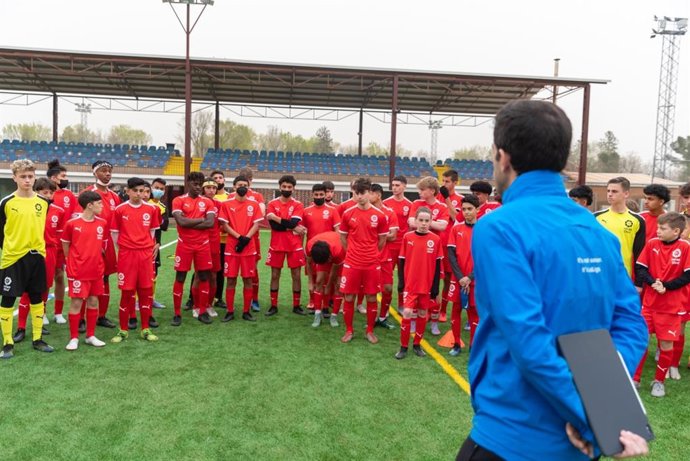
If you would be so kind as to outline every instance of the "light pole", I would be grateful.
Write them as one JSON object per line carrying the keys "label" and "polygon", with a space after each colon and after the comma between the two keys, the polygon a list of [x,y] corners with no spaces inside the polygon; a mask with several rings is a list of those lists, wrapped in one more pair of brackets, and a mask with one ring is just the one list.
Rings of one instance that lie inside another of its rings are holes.
{"label": "light pole", "polygon": [[88,142],[87,135],[88,137],[88,116],[91,112],[91,104],[82,103],[76,103],[75,111],[80,112],[80,120],[81,126],[83,133],[83,142]]}
{"label": "light pole", "polygon": [[[192,99],[191,78],[190,47],[190,35],[207,6],[214,4],[214,0],[163,0],[163,3],[169,3],[172,10],[177,18],[185,33],[186,39],[185,70],[185,109],[184,160],[184,175],[185,181],[191,170],[191,103]],[[191,5],[202,5],[204,6],[192,25],[190,27],[190,9]],[[182,4],[186,5],[186,21],[183,25],[183,23],[172,4]]]}

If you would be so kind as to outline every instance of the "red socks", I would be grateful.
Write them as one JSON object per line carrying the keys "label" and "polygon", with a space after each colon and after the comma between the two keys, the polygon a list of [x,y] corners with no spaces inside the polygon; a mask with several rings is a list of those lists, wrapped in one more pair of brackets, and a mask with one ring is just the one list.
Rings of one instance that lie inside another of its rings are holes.
{"label": "red socks", "polygon": [[342,296],[336,296],[334,297],[333,298],[333,314],[336,315],[340,312],[343,300]]}
{"label": "red socks", "polygon": [[56,298],[54,308],[54,314],[57,315],[62,314],[64,306],[64,300],[57,300]]}
{"label": "red socks", "polygon": [[225,293],[226,291],[226,294],[227,312],[230,313],[234,312],[234,304],[236,289],[234,288],[226,288]]}
{"label": "red socks", "polygon": [[642,372],[648,355],[648,351],[646,349],[645,351],[632,379],[637,382],[640,382]]}
{"label": "red socks", "polygon": [[134,310],[135,298],[135,290],[122,290],[119,311],[119,318],[120,330],[128,331],[128,323],[130,316],[130,312]]}
{"label": "red socks", "polygon": [[[86,309],[86,338],[90,337],[95,336],[95,332],[97,320],[99,314],[99,310],[95,308]],[[77,317],[77,322],[76,327],[74,331],[77,332],[75,338],[78,337],[78,324],[79,316],[75,316]],[[72,331],[71,316],[70,314],[70,331]]]}
{"label": "red socks", "polygon": [[[70,335],[70,339],[78,339],[79,335],[78,329],[81,318],[81,314],[74,314],[70,313],[68,316]],[[98,313],[98,309],[91,309],[97,313]]]}
{"label": "red socks", "polygon": [[204,281],[199,280],[198,285],[198,299],[195,295],[194,299],[199,301],[197,307],[199,310],[199,315],[205,313],[209,304],[210,283],[208,280]]}
{"label": "red socks", "polygon": [[30,301],[27,293],[24,293],[21,297],[19,302],[18,309],[18,329],[26,329],[26,324],[30,309]]}
{"label": "red socks", "polygon": [[382,297],[380,309],[379,318],[383,319],[387,317],[389,309],[392,299],[392,293],[390,292],[385,291],[382,293]]}
{"label": "red socks", "polygon": [[401,325],[400,336],[401,346],[406,348],[409,347],[410,334],[411,328],[411,319],[402,318]]}
{"label": "red socks", "polygon": [[293,291],[293,308],[295,307],[299,307],[300,305],[301,295],[301,291]]}
{"label": "red socks", "polygon": [[451,317],[451,329],[453,333],[455,344],[458,345],[460,344],[461,334],[461,308],[459,302],[455,302],[452,304]]}
{"label": "red socks", "polygon": [[471,348],[473,341],[474,335],[476,331],[479,321],[478,315],[477,313],[476,306],[469,305],[467,310],[467,314],[470,325],[470,336],[469,345]]}
{"label": "red socks", "polygon": [[142,330],[149,328],[149,322],[151,315],[151,310],[153,298],[153,290],[152,286],[147,288],[139,288],[137,291],[139,302],[141,322],[141,326]]}
{"label": "red socks", "polygon": [[271,307],[277,307],[278,303],[278,292],[277,288],[276,290],[271,289],[270,292],[270,297]]}
{"label": "red socks", "polygon": [[252,279],[252,300],[257,302],[259,301],[258,297],[259,291],[259,282],[258,275]]}
{"label": "red socks", "polygon": [[316,312],[320,312],[322,310],[323,300],[323,294],[320,292],[314,291],[313,294],[313,302],[312,300],[313,307]]}
{"label": "red socks", "polygon": [[367,301],[367,326],[366,333],[373,333],[374,328],[376,320],[378,304],[376,300],[371,302]]}
{"label": "red socks", "polygon": [[98,309],[99,313],[99,317],[104,317],[108,310],[110,298],[110,289],[108,281],[104,281],[104,294],[99,296],[99,305]]}
{"label": "red socks", "polygon": [[179,282],[176,280],[173,285],[173,299],[174,315],[179,316],[181,315],[181,308],[183,291],[184,287],[183,282]]}
{"label": "red socks", "polygon": [[673,354],[673,349],[665,351],[660,349],[659,361],[658,359],[655,375],[655,380],[663,383],[665,379],[669,366],[670,366]]}
{"label": "red socks", "polygon": [[253,297],[253,289],[251,288],[244,288],[243,291],[243,313],[249,313],[251,304]]}
{"label": "red socks", "polygon": [[413,344],[416,346],[420,344],[423,337],[427,322],[427,316],[418,316],[416,323],[415,335],[414,337]]}
{"label": "red socks", "polygon": [[685,343],[685,335],[681,334],[678,340],[674,342],[673,350],[673,354],[671,364],[672,367],[679,368],[680,364],[680,361],[682,357]]}
{"label": "red socks", "polygon": [[346,332],[353,333],[353,329],[354,307],[354,300],[350,301],[345,300],[344,302],[343,313],[344,319],[346,326]]}

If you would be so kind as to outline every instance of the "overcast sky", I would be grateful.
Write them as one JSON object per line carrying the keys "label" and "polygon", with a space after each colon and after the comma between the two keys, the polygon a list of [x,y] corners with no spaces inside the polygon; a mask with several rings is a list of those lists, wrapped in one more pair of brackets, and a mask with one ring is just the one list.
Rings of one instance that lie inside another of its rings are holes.
{"label": "overcast sky", "polygon": [[[192,36],[191,55],[196,57],[334,65],[545,76],[553,75],[553,58],[560,58],[560,76],[611,80],[607,86],[593,86],[590,122],[590,140],[598,140],[609,129],[620,139],[620,152],[634,151],[650,159],[654,146],[661,38],[649,39],[654,15],[689,17],[690,0],[522,1],[496,0],[469,1],[305,0],[218,0],[203,14]],[[71,1],[37,0],[23,2],[0,0],[0,46],[137,54],[184,56],[184,35],[169,5],[157,0]],[[107,131],[111,125],[125,123],[148,130],[157,146],[177,139],[180,115],[95,111],[89,117],[89,128]],[[682,38],[675,129],[676,135],[690,135],[690,36]],[[439,131],[439,155],[443,157],[457,148],[491,144],[491,127],[487,125],[480,128],[445,128]],[[50,126],[52,105],[48,101],[30,107],[0,106],[0,127],[7,123],[40,122]],[[241,118],[222,110],[221,117],[250,125],[261,133],[269,124],[310,137],[323,122]],[[414,151],[429,150],[430,134],[426,127],[398,126],[398,142]],[[344,144],[357,144],[357,116],[342,121],[327,123],[335,139]],[[366,117],[363,143],[374,141],[387,146],[390,126]],[[579,139],[582,104],[582,91],[565,97],[560,104],[567,110]],[[80,122],[74,107],[62,102],[59,127]]]}

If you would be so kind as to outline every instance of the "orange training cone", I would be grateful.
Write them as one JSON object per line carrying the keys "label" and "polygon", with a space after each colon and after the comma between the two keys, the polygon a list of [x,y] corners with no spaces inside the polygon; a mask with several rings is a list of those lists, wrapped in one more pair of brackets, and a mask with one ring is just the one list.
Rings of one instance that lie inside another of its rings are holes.
{"label": "orange training cone", "polygon": [[[448,330],[446,334],[441,337],[441,339],[437,342],[438,346],[446,348],[452,348],[455,344],[455,339],[452,330]],[[464,348],[465,346],[464,342],[460,338],[460,346]]]}

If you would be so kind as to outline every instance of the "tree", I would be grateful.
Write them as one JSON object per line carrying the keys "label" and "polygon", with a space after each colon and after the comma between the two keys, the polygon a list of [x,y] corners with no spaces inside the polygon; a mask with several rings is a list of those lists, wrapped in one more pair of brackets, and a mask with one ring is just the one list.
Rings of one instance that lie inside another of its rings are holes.
{"label": "tree", "polygon": [[643,161],[639,154],[633,151],[631,151],[620,157],[619,170],[622,173],[643,173],[645,170],[644,166]]}
{"label": "tree", "polygon": [[61,141],[68,142],[72,142],[76,143],[78,142],[103,143],[103,137],[102,133],[89,130],[87,127],[81,124],[76,124],[65,127],[60,138]]}
{"label": "tree", "polygon": [[268,128],[266,133],[259,136],[258,144],[260,149],[265,150],[271,150],[276,151],[281,150],[282,144],[282,139],[281,135],[282,133],[277,126],[272,125],[268,127]]}
{"label": "tree", "polygon": [[40,124],[34,123],[29,124],[25,123],[21,123],[19,124],[9,124],[4,126],[2,132],[3,137],[7,139],[15,139],[23,141],[30,141],[34,140],[39,141],[50,141],[52,136],[51,129],[46,126]]}
{"label": "tree", "polygon": [[[193,114],[192,120],[190,137],[192,156],[203,157],[211,145],[211,141],[212,137],[211,130],[213,126],[213,113],[201,111]],[[180,144],[184,145],[184,133],[185,129],[184,122],[184,118],[177,124],[181,131],[177,138]]]}
{"label": "tree", "polygon": [[150,135],[143,130],[132,128],[131,126],[124,124],[111,127],[108,137],[108,143],[115,144],[146,145],[150,144],[152,139]]}
{"label": "tree", "polygon": [[384,155],[388,156],[388,149],[386,149],[377,143],[375,142],[370,142],[363,150],[363,154],[366,153],[366,155],[373,156]]}
{"label": "tree", "polygon": [[620,168],[620,156],[618,152],[618,141],[613,132],[611,131],[606,131],[603,138],[598,142],[599,151],[598,158],[600,166],[600,170],[603,172],[618,172]]}
{"label": "tree", "polygon": [[681,169],[683,177],[681,180],[686,182],[690,177],[690,135],[685,137],[678,137],[676,141],[672,142],[670,147],[674,150],[673,151],[680,157],[676,160],[683,165]]}
{"label": "tree", "polygon": [[317,131],[315,136],[316,138],[316,142],[314,146],[315,151],[319,153],[333,153],[333,140],[330,131],[326,126],[321,126]]}
{"label": "tree", "polygon": [[257,136],[253,129],[248,126],[240,124],[230,120],[220,121],[219,132],[219,146],[225,149],[229,148],[247,150],[254,149]]}
{"label": "tree", "polygon": [[479,160],[491,160],[491,155],[492,151],[491,147],[476,145],[475,146],[462,148],[454,151],[452,156],[456,159]]}

